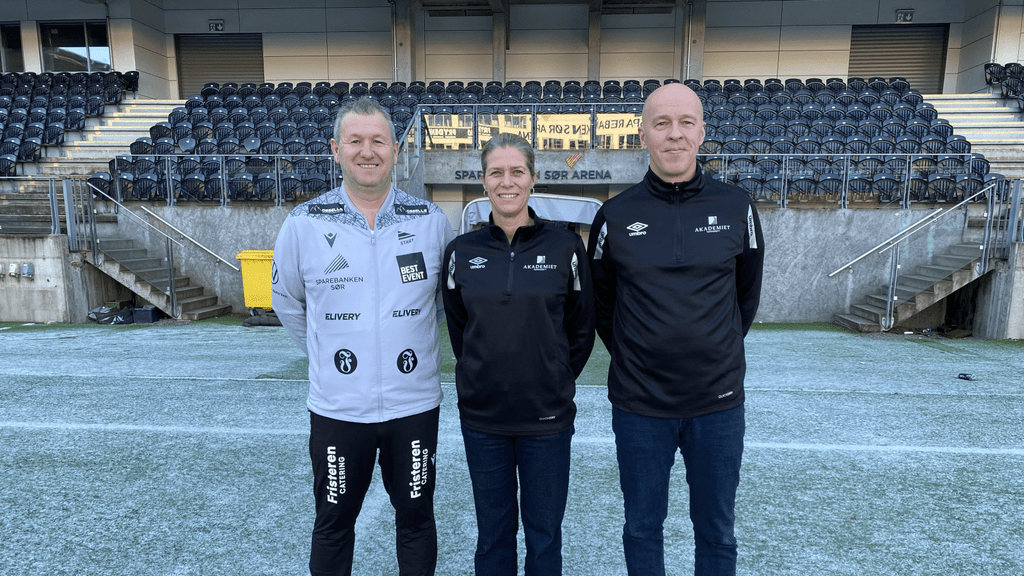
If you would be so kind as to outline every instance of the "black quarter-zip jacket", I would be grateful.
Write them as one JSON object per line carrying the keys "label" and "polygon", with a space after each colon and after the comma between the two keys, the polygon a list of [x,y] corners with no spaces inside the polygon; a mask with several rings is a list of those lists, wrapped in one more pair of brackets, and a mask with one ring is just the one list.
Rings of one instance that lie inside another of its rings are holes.
{"label": "black quarter-zip jacket", "polygon": [[451,343],[456,359],[456,381],[461,421],[469,428],[483,432],[506,435],[556,434],[569,428],[575,419],[575,380],[584,368],[594,345],[594,316],[592,285],[583,239],[570,230],[542,220],[530,209],[535,225],[519,227],[510,244],[503,230],[492,223],[484,228],[459,236],[447,246],[443,262],[447,265],[447,275],[442,290]]}
{"label": "black quarter-zip jacket", "polygon": [[752,323],[759,303],[764,255],[764,241],[757,212],[746,191],[704,176],[699,167],[692,181],[667,184],[649,169],[643,181],[607,201],[596,215],[591,231],[589,251],[596,299],[597,331],[611,354],[608,382],[610,401],[622,410],[646,416],[672,418],[692,418],[735,407],[744,401],[745,358],[743,340]]}

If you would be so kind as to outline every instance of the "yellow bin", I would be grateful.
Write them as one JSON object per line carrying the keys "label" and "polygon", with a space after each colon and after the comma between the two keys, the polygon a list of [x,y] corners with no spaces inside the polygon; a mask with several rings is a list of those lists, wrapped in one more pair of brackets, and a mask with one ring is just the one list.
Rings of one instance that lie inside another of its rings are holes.
{"label": "yellow bin", "polygon": [[272,308],[272,296],[271,292],[272,274],[273,250],[246,250],[238,253],[236,257],[241,263],[241,271],[242,275],[244,300],[246,307],[253,308]]}

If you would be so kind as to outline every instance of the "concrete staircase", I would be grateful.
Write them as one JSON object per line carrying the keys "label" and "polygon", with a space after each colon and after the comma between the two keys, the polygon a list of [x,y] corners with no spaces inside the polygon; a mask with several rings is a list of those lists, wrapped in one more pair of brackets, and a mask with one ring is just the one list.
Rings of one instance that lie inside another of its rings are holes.
{"label": "concrete staircase", "polygon": [[924,95],[925,101],[933,104],[939,116],[949,121],[954,130],[954,134],[963,135],[972,145],[972,151],[982,153],[990,163],[992,172],[1001,174],[1010,179],[1024,178],[1024,118],[1015,101],[1007,100],[994,93],[976,94],[954,94]]}
{"label": "concrete staircase", "polygon": [[217,295],[206,295],[204,287],[193,283],[189,277],[174,271],[173,284],[175,288],[177,310],[172,309],[169,290],[172,280],[169,276],[165,256],[153,254],[133,240],[116,238],[101,238],[97,240],[100,258],[93,262],[92,250],[86,251],[86,260],[118,282],[171,317],[189,320],[198,320],[225,315],[231,312],[231,305],[219,304]]}
{"label": "concrete staircase", "polygon": [[[902,274],[898,279],[896,289],[896,306],[894,310],[894,326],[898,326],[914,316],[979,278],[977,267],[981,260],[980,244],[964,244],[952,245],[947,252],[934,257],[930,264],[916,267],[911,274]],[[858,332],[880,332],[888,298],[888,288],[883,286],[878,293],[867,296],[866,301],[852,306],[847,314],[837,314],[834,319],[836,324]],[[994,266],[995,259],[991,258],[988,269]]]}
{"label": "concrete staircase", "polygon": [[[180,100],[150,100],[126,99],[118,106],[108,106],[103,116],[88,118],[85,129],[78,133],[68,133],[63,146],[46,148],[38,164],[19,164],[19,176],[38,176],[40,180],[0,180],[0,233],[50,234],[52,225],[47,183],[42,178],[59,177],[74,177],[87,178],[97,171],[108,171],[110,161],[117,155],[130,153],[129,147],[138,137],[148,136],[151,125],[167,120],[168,112],[185,102]],[[128,239],[101,238],[97,241],[100,254],[97,261],[93,261],[91,249],[86,251],[86,260],[143,299],[172,317],[190,320],[199,320],[231,313],[231,305],[219,304],[217,295],[207,295],[203,286],[194,284],[189,277],[176,273],[173,280],[176,291],[177,310],[172,310],[167,288],[170,284],[164,258],[151,256],[145,248]],[[104,224],[106,229],[117,229],[117,215],[112,213],[93,214],[97,224]],[[62,232],[66,231],[62,194],[58,206]]]}
{"label": "concrete staircase", "polygon": [[[920,265],[909,271],[900,271],[895,291],[894,328],[904,324],[911,318],[981,277],[978,271],[981,263],[985,221],[982,211],[968,218],[967,230],[959,243],[952,245],[944,252],[935,254],[929,263]],[[865,297],[862,302],[852,305],[847,313],[834,315],[834,323],[856,332],[880,332],[888,298],[888,285],[879,285],[877,291]],[[991,271],[999,259],[990,255],[985,270]],[[889,267],[888,255],[881,259],[876,256],[879,265]]]}

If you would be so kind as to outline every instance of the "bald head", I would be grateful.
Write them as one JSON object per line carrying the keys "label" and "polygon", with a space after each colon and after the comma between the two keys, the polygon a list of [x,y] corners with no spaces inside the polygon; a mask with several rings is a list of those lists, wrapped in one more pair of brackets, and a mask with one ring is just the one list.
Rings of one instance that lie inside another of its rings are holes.
{"label": "bald head", "polygon": [[684,182],[692,179],[696,172],[696,155],[705,136],[702,105],[697,94],[683,84],[674,83],[663,86],[652,92],[645,102],[639,133],[643,147],[650,152],[650,168],[661,179],[670,183]]}
{"label": "bald head", "polygon": [[658,108],[662,103],[667,102],[677,104],[682,104],[694,107],[697,115],[702,118],[703,114],[703,110],[701,102],[696,93],[688,87],[680,83],[674,83],[661,86],[652,92],[645,101],[642,118],[642,122],[646,124],[649,118],[655,114]]}

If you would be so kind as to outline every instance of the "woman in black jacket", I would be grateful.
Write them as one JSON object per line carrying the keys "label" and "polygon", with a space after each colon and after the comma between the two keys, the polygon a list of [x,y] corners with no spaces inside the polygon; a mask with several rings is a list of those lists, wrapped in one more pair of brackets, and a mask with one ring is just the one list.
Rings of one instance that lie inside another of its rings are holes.
{"label": "woman in black jacket", "polygon": [[528,576],[561,575],[561,527],[568,492],[570,449],[575,413],[575,383],[594,345],[594,315],[592,290],[584,242],[573,231],[538,217],[527,204],[536,177],[533,148],[520,136],[503,132],[485,144],[481,157],[484,187],[492,207],[489,226],[459,236],[446,248],[447,278],[442,287],[450,337],[457,363],[456,380],[463,434],[479,526],[475,563],[476,575],[513,576],[517,573],[517,483],[522,495],[521,510],[527,550],[525,572]]}

